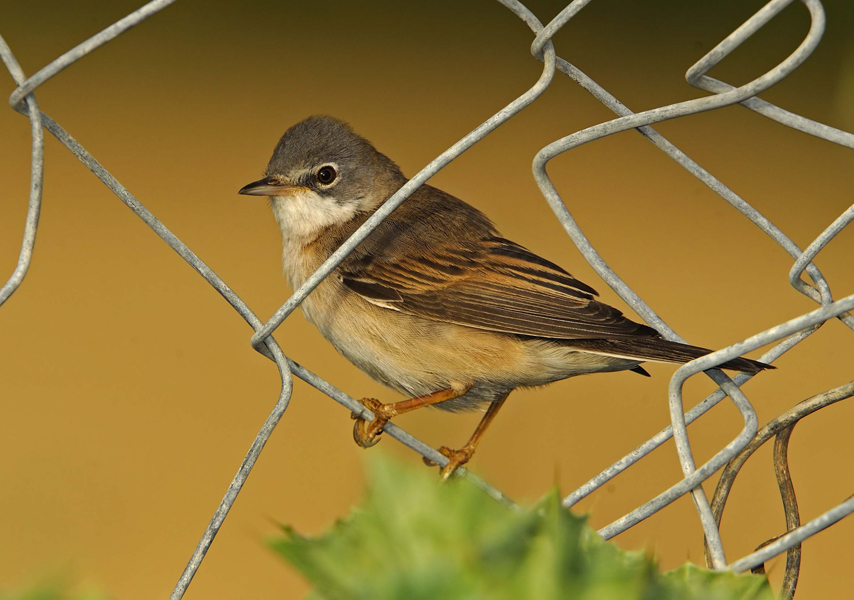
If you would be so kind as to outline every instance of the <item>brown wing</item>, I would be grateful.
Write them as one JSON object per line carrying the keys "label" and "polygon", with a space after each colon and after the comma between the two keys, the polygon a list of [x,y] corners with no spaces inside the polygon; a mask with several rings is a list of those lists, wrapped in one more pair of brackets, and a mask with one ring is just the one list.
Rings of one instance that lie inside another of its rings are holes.
{"label": "brown wing", "polygon": [[431,244],[389,260],[388,255],[363,256],[347,265],[341,274],[345,285],[371,303],[407,314],[491,331],[554,339],[574,339],[658,337],[657,332],[649,327],[629,320],[619,310],[595,300],[596,291],[573,277],[563,269],[506,239],[489,235],[478,241],[469,239],[465,244]]}

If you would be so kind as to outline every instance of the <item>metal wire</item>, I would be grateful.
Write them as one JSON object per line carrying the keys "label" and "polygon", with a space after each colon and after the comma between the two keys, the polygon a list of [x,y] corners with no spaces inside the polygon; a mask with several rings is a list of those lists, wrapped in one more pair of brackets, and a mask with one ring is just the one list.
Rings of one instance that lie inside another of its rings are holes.
{"label": "metal wire", "polygon": [[[542,73],[534,85],[432,161],[383,204],[266,322],[262,320],[200,259],[88,153],[72,136],[39,109],[33,92],[59,72],[176,0],[154,0],[67,52],[27,79],[5,41],[0,36],[0,56],[18,86],[8,100],[14,109],[30,118],[32,132],[31,187],[21,253],[13,274],[0,290],[0,305],[21,285],[32,259],[41,204],[43,169],[43,128],[48,130],[196,271],[211,284],[254,330],[250,344],[275,363],[282,379],[279,397],[244,459],[170,597],[181,599],[271,433],[287,408],[292,392],[292,375],[296,375],[354,413],[372,421],[373,414],[348,395],[285,356],[272,334],[309,293],[407,197],[453,160],[534,101],[548,88],[557,70],[565,74],[615,113],[617,118],[571,134],[543,147],[533,160],[533,175],[544,197],[576,247],[607,284],[648,323],[669,340],[685,341],[609,267],[573,218],[546,171],[547,163],[558,155],[589,142],[633,128],[748,218],[795,260],[788,279],[796,290],[818,303],[820,307],[678,368],[671,381],[669,396],[671,425],[566,497],[563,504],[569,508],[673,437],[684,475],[682,480],[640,507],[599,531],[606,540],[626,530],[687,493],[691,493],[705,534],[711,565],[717,569],[747,570],[788,549],[854,511],[854,500],[849,499],[743,558],[727,564],[718,528],[720,515],[703,492],[701,483],[737,456],[741,457],[768,432],[768,425],[759,434],[756,413],[740,387],[753,377],[743,373],[731,379],[715,366],[772,342],[779,342],[760,359],[770,363],[818,330],[828,319],[837,318],[854,331],[854,294],[834,302],[826,279],[812,262],[820,251],[854,219],[854,206],[847,210],[803,251],[769,220],[653,129],[651,124],[738,104],[781,124],[846,147],[854,148],[854,135],[802,117],[755,97],[791,74],[815,49],[824,33],[825,17],[820,0],[801,0],[810,14],[810,30],[799,46],[777,66],[748,83],[736,88],[705,74],[788,6],[794,0],[772,0],[698,61],[686,73],[688,83],[713,94],[706,97],[634,113],[578,68],[556,55],[551,38],[592,0],[574,0],[545,26],[519,0],[499,0],[535,33],[530,53],[544,64]],[[694,462],[686,426],[728,396],[740,411],[744,425],[739,435],[698,468]],[[688,378],[704,371],[720,388],[685,413],[681,388]],[[449,459],[390,422],[383,431],[436,464],[445,465]],[[496,499],[513,505],[511,500],[472,472],[459,471]],[[830,390],[823,397],[838,395],[838,390]],[[811,283],[800,278],[805,272]]]}
{"label": "metal wire", "polygon": [[717,485],[712,502],[713,511],[718,524],[722,518],[726,500],[740,470],[753,453],[769,440],[783,431],[792,428],[798,421],[820,409],[854,396],[854,381],[819,394],[801,402],[767,424],[760,430],[752,441],[728,463],[722,473]]}
{"label": "metal wire", "polygon": [[[751,442],[727,463],[719,479],[711,502],[711,506],[716,525],[720,526],[727,499],[737,476],[744,464],[767,441],[776,436],[774,452],[775,458],[775,469],[785,510],[787,529],[794,530],[801,524],[793,485],[788,470],[787,450],[789,438],[795,425],[802,419],[825,407],[854,396],[854,381],[846,384],[804,400],[767,424],[759,431]],[[781,596],[790,598],[794,595],[800,559],[799,545],[788,548],[786,575]],[[759,549],[766,547],[770,542],[761,545]],[[712,559],[707,553],[707,564]]]}

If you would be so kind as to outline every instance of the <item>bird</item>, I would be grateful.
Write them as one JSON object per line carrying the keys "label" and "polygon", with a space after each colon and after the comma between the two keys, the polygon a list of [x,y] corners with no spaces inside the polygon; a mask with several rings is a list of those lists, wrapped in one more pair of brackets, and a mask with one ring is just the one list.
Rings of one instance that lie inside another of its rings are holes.
{"label": "bird", "polygon": [[[598,300],[596,290],[554,263],[502,236],[488,216],[459,198],[424,183],[381,222],[301,303],[302,313],[340,353],[367,375],[408,399],[386,404],[372,397],[358,400],[376,416],[370,422],[353,413],[355,442],[366,449],[377,443],[386,423],[396,416],[428,405],[454,412],[483,409],[484,415],[467,443],[457,450],[443,445],[439,450],[449,460],[439,473],[445,480],[470,460],[484,434],[513,389],[537,387],[584,374],[630,370],[649,377],[642,362],[684,363],[707,354],[712,350],[666,340],[655,329],[627,318],[621,311]],[[316,114],[291,126],[278,141],[263,178],[239,189],[239,195],[266,196],[282,233],[284,274],[289,286],[295,290],[407,180],[398,165],[340,119]],[[720,368],[756,373],[772,366],[741,357],[723,363]]]}

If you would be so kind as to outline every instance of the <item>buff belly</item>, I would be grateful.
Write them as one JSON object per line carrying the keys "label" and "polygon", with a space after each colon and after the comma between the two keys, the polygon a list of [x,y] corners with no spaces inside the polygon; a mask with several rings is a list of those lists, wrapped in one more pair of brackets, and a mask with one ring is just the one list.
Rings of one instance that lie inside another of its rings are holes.
{"label": "buff belly", "polygon": [[[372,378],[408,397],[420,396],[444,389],[470,389],[464,396],[437,404],[438,408],[454,411],[480,408],[517,387],[539,386],[581,374],[629,369],[637,365],[638,361],[573,350],[556,341],[491,332],[408,315],[370,304],[345,288],[333,275],[323,282],[303,303],[304,314],[347,359]],[[395,319],[396,327],[388,327],[389,318]]]}

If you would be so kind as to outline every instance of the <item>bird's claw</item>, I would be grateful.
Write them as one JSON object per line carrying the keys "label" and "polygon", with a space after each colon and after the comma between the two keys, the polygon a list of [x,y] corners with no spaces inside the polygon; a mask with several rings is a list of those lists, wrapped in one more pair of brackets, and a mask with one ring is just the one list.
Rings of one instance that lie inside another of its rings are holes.
{"label": "bird's claw", "polygon": [[367,421],[359,415],[355,413],[351,413],[351,418],[355,420],[353,432],[353,436],[356,443],[363,448],[369,448],[375,445],[380,441],[379,436],[382,432],[385,425],[388,421],[389,417],[385,415],[385,405],[373,398],[364,398],[358,401],[375,414],[374,421]]}
{"label": "bird's claw", "polygon": [[[467,463],[473,454],[473,449],[466,447],[458,450],[454,450],[444,446],[437,450],[450,460],[440,471],[440,475],[443,480],[448,480],[456,471],[459,467]],[[436,466],[436,463],[424,456],[423,461],[427,466]]]}

